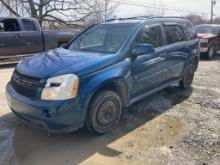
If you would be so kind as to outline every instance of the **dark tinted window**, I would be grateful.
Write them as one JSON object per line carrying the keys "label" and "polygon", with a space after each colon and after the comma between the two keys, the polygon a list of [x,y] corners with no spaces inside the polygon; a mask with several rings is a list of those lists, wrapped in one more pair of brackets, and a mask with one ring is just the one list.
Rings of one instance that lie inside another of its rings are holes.
{"label": "dark tinted window", "polygon": [[154,48],[155,48],[159,47],[163,45],[163,41],[161,28],[160,26],[156,26],[154,27],[145,27],[144,29],[139,35],[137,39],[137,43],[142,44],[152,44]]}
{"label": "dark tinted window", "polygon": [[182,41],[184,41],[184,36],[182,28],[178,25],[166,25],[164,26],[167,40],[167,44],[171,44],[176,43]]}
{"label": "dark tinted window", "polygon": [[19,25],[16,19],[6,19],[1,22],[3,24],[0,26],[4,26],[1,28],[4,28],[0,31],[10,32],[11,31],[19,31],[20,30]]}
{"label": "dark tinted window", "polygon": [[33,21],[29,20],[22,20],[25,30],[26,31],[36,31],[36,27]]}
{"label": "dark tinted window", "polygon": [[0,23],[0,32],[3,31],[4,31],[4,25],[1,21]]}

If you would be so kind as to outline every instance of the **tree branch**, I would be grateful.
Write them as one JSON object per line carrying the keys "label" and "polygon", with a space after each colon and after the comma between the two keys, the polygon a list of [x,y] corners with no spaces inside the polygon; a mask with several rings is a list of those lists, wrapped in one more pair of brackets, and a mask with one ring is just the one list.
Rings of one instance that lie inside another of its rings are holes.
{"label": "tree branch", "polygon": [[19,17],[20,15],[11,7],[9,7],[11,6],[4,1],[5,0],[0,0],[1,3],[14,15]]}

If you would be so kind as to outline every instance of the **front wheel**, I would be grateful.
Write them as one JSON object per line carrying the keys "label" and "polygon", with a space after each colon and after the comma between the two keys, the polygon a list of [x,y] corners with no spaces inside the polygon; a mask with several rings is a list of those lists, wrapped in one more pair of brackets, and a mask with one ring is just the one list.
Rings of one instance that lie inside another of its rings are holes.
{"label": "front wheel", "polygon": [[215,53],[215,50],[213,45],[211,45],[208,50],[207,54],[207,58],[210,60],[214,57]]}
{"label": "front wheel", "polygon": [[121,99],[116,92],[112,91],[108,91],[104,90],[96,94],[92,100],[90,104],[89,110],[88,110],[86,118],[86,126],[90,132],[98,134],[103,134],[107,133],[113,129],[115,125],[117,125],[118,122],[120,118],[122,111],[122,103]]}
{"label": "front wheel", "polygon": [[186,67],[182,80],[180,82],[180,87],[185,90],[189,89],[191,87],[194,77],[194,68],[192,64],[190,64],[190,65]]}

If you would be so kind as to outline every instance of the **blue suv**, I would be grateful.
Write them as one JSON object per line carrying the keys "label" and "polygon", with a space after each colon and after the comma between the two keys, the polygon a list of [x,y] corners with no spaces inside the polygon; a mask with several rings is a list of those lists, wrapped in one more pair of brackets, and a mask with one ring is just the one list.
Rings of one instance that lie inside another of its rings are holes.
{"label": "blue suv", "polygon": [[161,90],[173,84],[178,82],[181,88],[186,89],[190,88],[198,65],[199,57],[199,41],[191,23],[184,19],[171,17],[140,17],[138,18],[132,18],[112,20],[91,27],[83,32],[64,47],[37,54],[26,59],[17,65],[12,77],[6,88],[6,94],[8,103],[14,114],[28,124],[54,133],[69,132],[73,131],[85,126],[91,131],[98,134],[103,134],[109,132],[118,122],[124,108],[138,101],[151,94]]}

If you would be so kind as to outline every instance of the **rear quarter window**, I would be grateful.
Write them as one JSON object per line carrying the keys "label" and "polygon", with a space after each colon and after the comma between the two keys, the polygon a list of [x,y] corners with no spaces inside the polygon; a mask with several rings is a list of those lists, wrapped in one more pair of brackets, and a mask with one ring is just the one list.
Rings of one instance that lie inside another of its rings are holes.
{"label": "rear quarter window", "polygon": [[184,26],[185,28],[186,40],[190,40],[196,38],[197,37],[195,28],[193,26],[191,23],[188,23]]}
{"label": "rear quarter window", "polygon": [[30,20],[22,20],[25,30],[26,31],[36,31],[36,27],[34,22]]}

